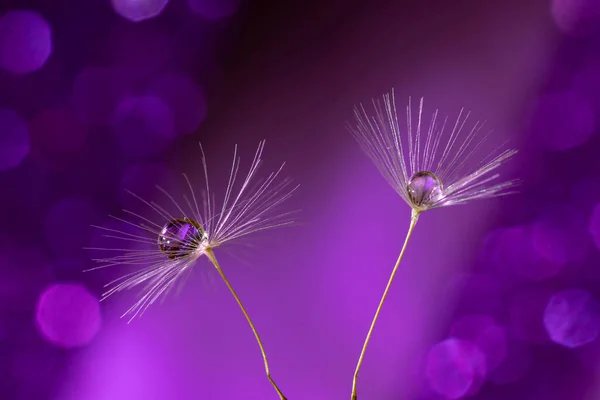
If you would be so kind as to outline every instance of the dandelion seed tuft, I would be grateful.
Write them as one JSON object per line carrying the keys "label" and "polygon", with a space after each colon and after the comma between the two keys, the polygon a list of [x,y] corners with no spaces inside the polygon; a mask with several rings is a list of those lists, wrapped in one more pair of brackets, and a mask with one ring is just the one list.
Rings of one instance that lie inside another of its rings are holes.
{"label": "dandelion seed tuft", "polygon": [[462,109],[454,121],[450,121],[448,117],[441,117],[436,109],[428,123],[424,115],[423,98],[419,103],[416,115],[413,114],[413,106],[410,98],[407,106],[405,123],[401,124],[393,92],[373,101],[374,114],[369,114],[362,105],[355,108],[356,125],[350,125],[350,130],[363,149],[376,165],[383,176],[394,189],[416,213],[435,208],[464,203],[473,200],[500,196],[513,193],[512,189],[518,184],[517,180],[499,181],[500,174],[494,172],[518,152],[512,149],[505,149],[504,143],[491,152],[483,152],[483,147],[492,132],[483,133],[485,124],[477,121],[471,122],[470,113]]}
{"label": "dandelion seed tuft", "polygon": [[104,227],[95,227],[104,231],[106,236],[122,242],[117,248],[92,248],[108,255],[94,260],[99,264],[95,269],[117,266],[139,265],[139,270],[128,273],[108,284],[103,299],[123,290],[141,287],[141,297],[124,315],[132,319],[143,314],[149,306],[168,293],[200,259],[213,249],[259,231],[292,224],[294,212],[278,212],[279,206],[288,199],[297,188],[291,185],[291,179],[280,177],[284,165],[261,181],[256,178],[261,163],[265,142],[261,141],[246,176],[240,178],[240,158],[236,147],[222,203],[217,207],[215,192],[209,184],[206,159],[201,146],[202,164],[204,171],[204,188],[197,190],[184,173],[189,193],[179,195],[158,187],[166,201],[162,205],[157,201],[145,199],[130,193],[148,208],[149,213],[145,214],[124,210],[127,217],[113,217],[132,230],[123,230]]}

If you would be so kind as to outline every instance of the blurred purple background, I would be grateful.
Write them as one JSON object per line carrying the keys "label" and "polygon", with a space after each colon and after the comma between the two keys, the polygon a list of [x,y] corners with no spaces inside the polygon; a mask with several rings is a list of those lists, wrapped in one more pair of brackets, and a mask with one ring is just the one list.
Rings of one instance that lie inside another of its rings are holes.
{"label": "blurred purple background", "polygon": [[225,184],[234,144],[238,143],[247,164],[259,140],[267,138],[265,171],[287,160],[286,172],[302,186],[287,207],[303,209],[299,226],[262,234],[248,244],[217,252],[222,265],[249,310],[265,342],[275,379],[290,399],[333,400],[349,398],[351,379],[363,339],[408,227],[410,210],[385,182],[345,129],[354,105],[395,88],[398,101],[424,95],[426,108],[454,115],[463,105],[494,128],[495,142],[508,140],[522,152],[502,173],[525,181],[519,195],[426,212],[421,218],[370,345],[358,384],[360,400],[432,400],[468,398],[486,400],[594,400],[600,397],[600,137],[600,6],[595,0],[518,1],[342,1],[286,2],[242,0],[3,0],[0,13],[0,400],[276,399],[264,375],[257,346],[235,302],[204,259],[183,288],[130,325],[118,318],[134,300],[136,292],[120,294],[99,304],[103,284],[132,270],[120,268],[82,273],[93,265],[85,248],[105,241],[90,225],[115,224],[107,216],[141,206],[124,192],[127,188],[147,199],[161,198],[153,185],[181,191],[180,173],[186,172],[201,186],[200,140],[206,150],[213,185]]}

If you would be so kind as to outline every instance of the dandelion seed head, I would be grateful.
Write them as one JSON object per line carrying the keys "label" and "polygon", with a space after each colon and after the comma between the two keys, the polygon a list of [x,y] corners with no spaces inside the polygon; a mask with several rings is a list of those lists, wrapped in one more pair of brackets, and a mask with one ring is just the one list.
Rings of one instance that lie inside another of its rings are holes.
{"label": "dandelion seed head", "polygon": [[139,269],[128,273],[109,283],[102,299],[120,291],[140,287],[140,299],[122,315],[132,319],[143,314],[148,307],[185,282],[185,278],[200,258],[214,248],[230,243],[253,233],[292,224],[294,212],[284,212],[278,211],[280,205],[288,199],[297,188],[292,186],[290,179],[280,177],[284,165],[261,180],[257,178],[265,142],[261,141],[246,176],[241,178],[240,167],[241,161],[236,147],[224,195],[218,206],[214,189],[209,183],[206,158],[201,146],[201,160],[204,171],[204,187],[198,190],[184,173],[184,178],[187,185],[186,193],[177,194],[159,187],[157,200],[144,198],[130,192],[148,212],[123,210],[124,216],[112,216],[125,227],[96,227],[111,239],[111,248],[94,247],[90,249],[108,255],[96,258],[97,269],[115,266],[135,266]]}
{"label": "dandelion seed head", "polygon": [[480,122],[471,122],[470,113],[462,109],[455,120],[440,116],[437,109],[428,121],[424,113],[423,98],[415,109],[410,98],[406,110],[405,122],[401,123],[393,92],[373,101],[374,114],[369,113],[362,104],[355,109],[356,124],[349,127],[350,131],[366,153],[376,165],[384,178],[415,212],[419,213],[425,210],[451,205],[464,203],[473,200],[511,194],[518,180],[498,181],[499,175],[496,170],[516,154],[516,150],[506,149],[501,145],[491,152],[483,152],[484,146],[491,133],[484,131],[485,124]]}

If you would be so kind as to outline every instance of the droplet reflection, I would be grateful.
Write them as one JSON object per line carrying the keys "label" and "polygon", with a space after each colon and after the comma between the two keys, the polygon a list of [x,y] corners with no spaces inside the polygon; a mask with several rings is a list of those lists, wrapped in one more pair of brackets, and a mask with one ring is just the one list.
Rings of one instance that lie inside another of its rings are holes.
{"label": "droplet reflection", "polygon": [[443,194],[442,189],[442,183],[436,175],[428,171],[421,171],[414,174],[410,179],[406,188],[408,195],[408,197],[412,205],[420,209],[424,210],[432,206],[433,204],[441,199]]}
{"label": "droplet reflection", "polygon": [[206,238],[205,233],[198,222],[187,218],[178,218],[170,221],[163,227],[158,238],[158,247],[169,259],[178,259],[189,255],[201,246]]}

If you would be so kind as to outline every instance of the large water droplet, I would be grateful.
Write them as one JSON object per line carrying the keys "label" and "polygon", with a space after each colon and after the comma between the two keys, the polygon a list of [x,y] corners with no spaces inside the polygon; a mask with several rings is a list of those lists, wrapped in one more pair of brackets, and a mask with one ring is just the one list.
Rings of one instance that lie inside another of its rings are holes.
{"label": "large water droplet", "polygon": [[422,210],[426,209],[433,205],[434,203],[442,198],[443,194],[442,182],[440,180],[436,175],[428,171],[421,171],[414,174],[410,179],[407,185],[407,189],[408,197],[412,205]]}
{"label": "large water droplet", "polygon": [[186,218],[178,218],[170,221],[164,226],[159,235],[158,240],[158,247],[168,258],[173,259],[181,258],[189,255],[201,245],[206,238],[205,232],[197,221]]}

